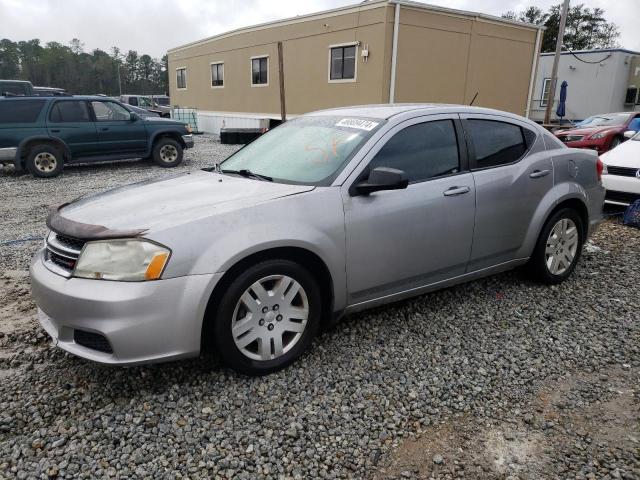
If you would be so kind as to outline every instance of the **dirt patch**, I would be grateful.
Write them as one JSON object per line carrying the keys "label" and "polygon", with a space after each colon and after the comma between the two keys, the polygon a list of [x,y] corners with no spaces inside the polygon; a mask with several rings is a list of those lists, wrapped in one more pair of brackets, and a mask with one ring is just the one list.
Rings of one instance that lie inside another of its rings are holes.
{"label": "dirt patch", "polygon": [[480,419],[467,416],[456,417],[444,423],[429,427],[416,437],[403,441],[375,476],[376,480],[402,478],[435,478],[516,479],[565,478],[565,474],[577,478],[640,478],[640,369],[625,365],[594,373],[576,373],[543,385],[529,406],[509,414],[510,422],[493,419]]}
{"label": "dirt patch", "polygon": [[[16,351],[24,349],[25,343],[32,345],[45,340],[45,336],[38,324],[36,307],[31,297],[28,272],[22,271],[6,271],[0,275],[0,364],[6,364],[10,358]],[[0,372],[0,378],[13,372]]]}

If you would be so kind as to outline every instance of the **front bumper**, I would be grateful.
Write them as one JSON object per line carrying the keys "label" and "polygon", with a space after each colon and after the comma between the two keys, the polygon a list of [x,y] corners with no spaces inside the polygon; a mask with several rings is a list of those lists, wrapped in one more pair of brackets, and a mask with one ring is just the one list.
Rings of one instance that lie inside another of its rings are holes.
{"label": "front bumper", "polygon": [[640,178],[618,175],[611,175],[607,174],[602,176],[603,185],[607,191],[605,198],[605,203],[617,205],[629,205],[635,200],[640,198]]}
{"label": "front bumper", "polygon": [[193,135],[191,134],[187,134],[189,135],[182,135],[182,139],[184,143],[185,147],[184,148],[186,149],[193,148],[194,144]]}
{"label": "front bumper", "polygon": [[598,154],[605,153],[609,148],[608,138],[601,138],[603,139],[589,140],[590,139],[571,142],[563,142],[567,147],[572,148],[578,148],[595,150]]}
{"label": "front bumper", "polygon": [[[30,271],[33,297],[38,307],[41,324],[57,346],[80,357],[106,364],[128,365],[171,360],[198,355],[200,351],[202,324],[208,299],[221,274],[193,275],[163,280],[146,282],[123,282],[70,278],[65,278],[52,272],[44,267],[42,249],[32,260]],[[73,337],[76,330],[97,334],[105,337],[112,349],[112,354],[77,344]]]}

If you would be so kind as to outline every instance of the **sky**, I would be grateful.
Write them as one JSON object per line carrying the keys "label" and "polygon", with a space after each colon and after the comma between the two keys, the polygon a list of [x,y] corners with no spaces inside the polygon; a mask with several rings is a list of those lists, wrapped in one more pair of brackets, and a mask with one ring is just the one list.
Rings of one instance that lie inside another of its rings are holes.
{"label": "sky", "polygon": [[[44,43],[54,41],[66,44],[74,37],[83,41],[86,52],[98,48],[108,51],[115,45],[125,52],[130,49],[159,58],[170,48],[241,27],[357,3],[357,0],[105,0],[0,0],[0,37],[17,41],[38,38]],[[589,7],[604,8],[608,20],[617,24],[622,34],[618,42],[625,48],[640,52],[640,0],[572,0],[572,5],[582,3]],[[517,11],[534,4],[545,10],[560,0],[428,0],[430,4],[495,15],[511,10]]]}

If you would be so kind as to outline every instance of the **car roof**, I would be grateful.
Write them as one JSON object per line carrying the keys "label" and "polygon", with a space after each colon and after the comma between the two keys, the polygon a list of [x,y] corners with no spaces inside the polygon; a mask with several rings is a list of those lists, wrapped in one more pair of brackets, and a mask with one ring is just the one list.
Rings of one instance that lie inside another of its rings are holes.
{"label": "car roof", "polygon": [[72,96],[43,97],[35,96],[22,96],[0,97],[0,100],[5,101],[24,101],[38,99],[36,100],[49,101],[59,101],[82,100],[115,100],[110,97],[101,96],[93,95],[74,95]]}
{"label": "car roof", "polygon": [[30,84],[31,82],[27,80],[7,79],[0,79],[0,82],[7,83],[17,83]]}
{"label": "car roof", "polygon": [[408,103],[406,104],[376,104],[347,107],[342,107],[323,110],[312,112],[307,115],[316,116],[351,116],[384,119],[388,119],[396,115],[409,112],[434,114],[443,113],[460,113],[471,114],[475,113],[490,114],[504,116],[516,119],[530,121],[518,115],[498,110],[486,108],[455,104],[419,103]]}

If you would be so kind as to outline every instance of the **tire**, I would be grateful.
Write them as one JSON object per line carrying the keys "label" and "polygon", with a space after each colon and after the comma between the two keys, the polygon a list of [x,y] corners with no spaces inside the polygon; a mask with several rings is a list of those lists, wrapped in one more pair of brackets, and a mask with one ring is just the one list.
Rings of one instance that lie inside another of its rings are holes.
{"label": "tire", "polygon": [[528,264],[529,270],[535,280],[547,284],[559,284],[568,278],[575,268],[580,258],[585,237],[585,227],[582,220],[577,212],[570,208],[565,208],[556,212],[548,219],[543,228]]}
{"label": "tire", "polygon": [[44,144],[46,145],[37,145],[30,149],[26,162],[26,169],[32,174],[37,177],[44,178],[50,178],[58,176],[62,172],[64,159],[61,151],[53,146]]}
{"label": "tire", "polygon": [[159,166],[165,168],[171,168],[181,164],[183,157],[183,149],[181,144],[172,138],[164,137],[156,141],[153,148],[153,161]]}
{"label": "tire", "polygon": [[617,136],[612,139],[609,150],[615,148],[622,143],[623,139],[620,137]]}
{"label": "tire", "polygon": [[215,351],[225,365],[241,373],[253,376],[271,373],[288,366],[302,355],[309,347],[320,326],[322,306],[320,289],[316,280],[305,268],[290,260],[276,259],[259,263],[240,273],[229,285],[223,294],[212,319],[212,337],[204,341],[212,343]]}

